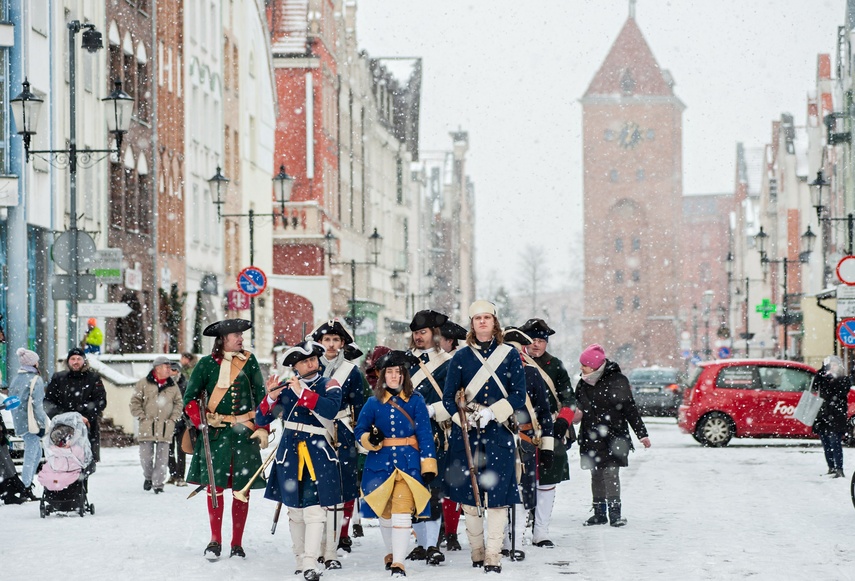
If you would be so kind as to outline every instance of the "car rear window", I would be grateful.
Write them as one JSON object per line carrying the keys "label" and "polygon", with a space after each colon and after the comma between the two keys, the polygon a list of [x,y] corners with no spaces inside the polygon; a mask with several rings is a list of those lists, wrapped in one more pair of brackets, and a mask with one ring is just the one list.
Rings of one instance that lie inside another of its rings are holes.
{"label": "car rear window", "polygon": [[716,387],[723,389],[760,389],[759,380],[755,371],[756,367],[744,366],[732,366],[722,368],[716,380]]}
{"label": "car rear window", "polygon": [[797,392],[806,391],[810,386],[814,375],[801,369],[793,369],[782,367],[760,367],[758,368],[763,390],[769,390],[789,392]]}

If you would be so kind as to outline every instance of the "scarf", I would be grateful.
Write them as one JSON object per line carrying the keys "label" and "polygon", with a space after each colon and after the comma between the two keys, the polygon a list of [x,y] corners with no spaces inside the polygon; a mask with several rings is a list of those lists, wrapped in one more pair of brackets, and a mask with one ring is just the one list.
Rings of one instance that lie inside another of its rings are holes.
{"label": "scarf", "polygon": [[593,387],[597,383],[604,373],[606,365],[605,366],[605,362],[600,368],[594,371],[587,375],[582,374],[581,379]]}
{"label": "scarf", "polygon": [[344,348],[338,352],[338,353],[334,359],[330,360],[326,359],[326,357],[322,355],[321,359],[324,364],[325,368],[323,373],[323,377],[331,378],[340,366],[344,359]]}
{"label": "scarf", "polygon": [[241,360],[245,360],[248,358],[241,352],[223,352],[223,360],[220,365],[219,373],[216,385],[216,388],[221,389],[228,389],[231,385],[231,362],[234,357],[236,357]]}
{"label": "scarf", "polygon": [[37,374],[39,373],[36,367],[32,366],[29,366],[21,365],[18,371],[19,374],[28,373],[33,373]]}

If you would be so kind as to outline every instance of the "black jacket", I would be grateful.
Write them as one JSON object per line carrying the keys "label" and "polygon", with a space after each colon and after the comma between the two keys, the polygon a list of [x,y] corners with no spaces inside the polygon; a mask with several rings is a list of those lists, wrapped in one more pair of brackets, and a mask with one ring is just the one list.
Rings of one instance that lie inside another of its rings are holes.
{"label": "black jacket", "polygon": [[629,432],[629,424],[639,439],[647,437],[647,431],[634,401],[629,383],[616,362],[606,360],[604,373],[593,387],[581,379],[576,388],[576,404],[583,413],[578,437],[577,435],[582,469],[628,466],[628,454],[633,448]]}
{"label": "black jacket", "polygon": [[836,378],[820,370],[816,376],[814,386],[824,401],[813,425],[813,432],[818,433],[845,433],[847,429],[848,394],[851,387],[851,378],[847,375]]}
{"label": "black jacket", "polygon": [[88,420],[89,424],[88,435],[95,461],[100,461],[100,437],[99,418],[106,405],[106,392],[99,374],[86,365],[79,371],[75,372],[70,370],[56,373],[51,379],[46,389],[44,403],[45,411],[50,417],[67,412],[78,412]]}

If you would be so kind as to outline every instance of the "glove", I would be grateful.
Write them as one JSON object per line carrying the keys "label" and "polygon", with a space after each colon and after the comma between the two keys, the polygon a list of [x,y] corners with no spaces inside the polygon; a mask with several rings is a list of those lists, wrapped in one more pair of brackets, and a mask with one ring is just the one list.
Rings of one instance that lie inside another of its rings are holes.
{"label": "glove", "polygon": [[553,433],[554,437],[564,439],[569,429],[569,425],[566,419],[562,418],[558,418],[554,423],[553,429]]}
{"label": "glove", "polygon": [[45,433],[45,428],[40,428],[40,429],[37,435],[40,438],[44,437]]}
{"label": "glove", "polygon": [[640,440],[644,448],[650,448],[652,444],[649,438],[650,437],[645,437]]}
{"label": "glove", "polygon": [[219,428],[223,427],[223,415],[215,412],[206,412],[207,424],[211,427],[215,428]]}
{"label": "glove", "polygon": [[429,417],[430,418],[434,418],[435,414],[435,409],[430,405],[426,405]]}
{"label": "glove", "polygon": [[380,429],[375,426],[373,426],[368,438],[369,443],[374,446],[378,446],[385,439],[385,435]]}
{"label": "glove", "polygon": [[258,440],[259,445],[261,449],[266,449],[269,444],[269,435],[268,431],[260,428],[258,428],[251,434],[250,439],[254,439]]}
{"label": "glove", "polygon": [[485,428],[489,422],[495,420],[495,415],[491,409],[487,408],[484,408],[479,411],[477,411],[469,415],[468,422],[471,427],[476,427]]}
{"label": "glove", "polygon": [[436,473],[432,472],[427,472],[422,474],[423,485],[427,486],[435,479],[436,475]]}
{"label": "glove", "polygon": [[554,450],[540,450],[539,455],[540,463],[543,468],[547,470],[551,468],[554,462]]}

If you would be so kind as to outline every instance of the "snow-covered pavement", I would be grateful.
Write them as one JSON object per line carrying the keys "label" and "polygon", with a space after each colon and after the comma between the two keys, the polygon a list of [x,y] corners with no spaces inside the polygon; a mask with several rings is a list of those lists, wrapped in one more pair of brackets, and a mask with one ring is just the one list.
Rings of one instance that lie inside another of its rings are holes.
{"label": "snow-covered pavement", "polygon": [[[590,513],[589,474],[579,469],[577,448],[570,450],[572,480],[559,487],[552,529],[555,550],[524,547],[528,556],[522,563],[503,562],[502,580],[553,581],[572,579],[855,579],[854,512],[849,493],[849,476],[855,464],[855,454],[845,449],[846,479],[828,479],[819,441],[735,440],[725,449],[703,449],[689,436],[680,433],[672,419],[646,419],[654,447],[631,454],[630,467],[622,472],[624,514],[630,523],[624,528],[580,526]],[[210,535],[203,495],[185,500],[192,488],[168,487],[163,495],[143,491],[136,447],[125,449],[102,449],[102,461],[90,481],[90,498],[96,514],[39,517],[38,503],[0,507],[0,529],[4,534],[0,579],[17,581],[45,577],[94,580],[231,579],[296,579],[285,510],[274,537],[269,533],[275,505],[254,491],[243,545],[248,556],[245,561],[225,558],[210,564],[201,555]],[[343,570],[326,572],[322,579],[387,579],[379,530],[373,521],[364,521],[366,537],[354,540],[353,553],[342,555]],[[409,578],[482,579],[483,571],[472,569],[461,521],[462,552],[447,553],[447,562],[439,567],[409,563]],[[224,544],[229,542],[231,499],[227,499]]]}

